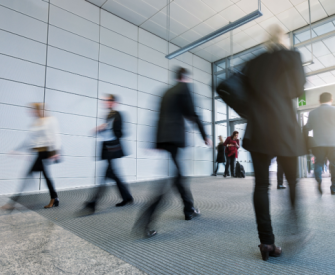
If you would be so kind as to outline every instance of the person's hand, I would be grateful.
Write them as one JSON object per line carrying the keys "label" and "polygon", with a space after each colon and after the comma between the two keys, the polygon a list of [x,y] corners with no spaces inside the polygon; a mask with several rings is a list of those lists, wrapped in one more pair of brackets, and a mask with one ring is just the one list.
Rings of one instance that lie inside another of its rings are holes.
{"label": "person's hand", "polygon": [[107,124],[105,123],[103,124],[102,124],[96,127],[96,129],[95,127],[93,131],[95,132],[99,132],[103,130],[107,127]]}
{"label": "person's hand", "polygon": [[205,144],[210,147],[212,147],[212,143],[211,139],[207,138],[205,140]]}
{"label": "person's hand", "polygon": [[58,154],[56,154],[50,157],[49,158],[49,159],[54,160],[55,160],[55,161],[59,159],[60,155]]}

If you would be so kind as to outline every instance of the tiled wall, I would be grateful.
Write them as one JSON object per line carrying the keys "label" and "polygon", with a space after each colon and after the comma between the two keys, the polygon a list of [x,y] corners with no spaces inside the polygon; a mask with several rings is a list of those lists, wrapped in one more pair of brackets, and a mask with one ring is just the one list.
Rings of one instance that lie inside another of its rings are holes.
{"label": "tiled wall", "polygon": [[[124,117],[126,134],[123,141],[128,152],[128,156],[120,160],[117,165],[119,172],[127,182],[170,176],[173,172],[173,165],[168,155],[152,150],[159,102],[163,93],[169,86],[174,84],[173,71],[174,66],[184,66],[192,72],[194,98],[198,113],[203,121],[210,122],[212,109],[211,96],[211,64],[195,55],[188,53],[170,61],[164,57],[168,50],[167,42],[148,32],[82,0],[27,0],[0,0],[0,171],[0,194],[13,193],[24,176],[33,156],[27,154],[13,157],[6,154],[11,150],[18,146],[25,138],[32,119],[29,114],[29,102],[45,102],[49,113],[59,119],[61,132],[63,162],[49,167],[58,189],[92,185],[98,182],[105,164],[95,160],[99,153],[99,142],[91,131],[95,126],[103,121],[105,113],[100,100],[106,92],[119,95],[120,103],[118,107]],[[182,155],[186,175],[209,175],[212,171],[212,149],[205,146],[198,131],[192,124],[188,123],[187,132],[188,148],[184,149]],[[26,191],[44,190],[46,187],[38,172]],[[211,126],[207,125],[206,130],[211,136]],[[178,48],[170,44],[170,52]]]}

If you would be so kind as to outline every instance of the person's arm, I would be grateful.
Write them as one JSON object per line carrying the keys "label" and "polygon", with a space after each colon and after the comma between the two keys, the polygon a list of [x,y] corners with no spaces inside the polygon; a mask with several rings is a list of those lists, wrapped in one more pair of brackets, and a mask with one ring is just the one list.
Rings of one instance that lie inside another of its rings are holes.
{"label": "person's arm", "polygon": [[228,136],[223,144],[223,146],[227,146],[228,144],[229,141],[230,143],[230,139]]}
{"label": "person's arm", "polygon": [[122,128],[123,124],[122,122],[122,118],[119,112],[118,112],[116,116],[114,121],[113,128],[114,134],[117,139],[120,139],[123,135]]}
{"label": "person's arm", "polygon": [[237,138],[236,143],[236,147],[239,149],[240,148],[239,141]]}
{"label": "person's arm", "polygon": [[295,87],[292,87],[294,88],[289,90],[293,93],[291,93],[290,96],[292,99],[297,98],[304,94],[304,86],[306,82],[306,76],[303,67],[301,59],[301,56],[299,52],[293,51],[295,52],[292,52],[290,60],[288,65],[289,69],[288,72],[288,77],[292,77],[293,78]]}

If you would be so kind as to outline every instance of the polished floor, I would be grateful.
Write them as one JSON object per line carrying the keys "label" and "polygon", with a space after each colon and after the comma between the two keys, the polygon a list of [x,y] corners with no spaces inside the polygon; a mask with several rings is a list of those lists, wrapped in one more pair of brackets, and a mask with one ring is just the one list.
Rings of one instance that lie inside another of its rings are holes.
{"label": "polished floor", "polygon": [[[158,235],[149,239],[144,239],[133,233],[132,228],[140,210],[150,199],[155,189],[162,182],[135,183],[130,186],[136,200],[133,205],[117,208],[113,206],[118,200],[117,192],[114,186],[110,188],[103,199],[98,212],[91,216],[78,217],[76,214],[89,196],[91,189],[79,189],[58,192],[61,202],[60,207],[51,209],[42,209],[49,199],[46,193],[24,195],[19,208],[11,213],[1,212],[0,221],[0,238],[1,242],[0,257],[0,274],[334,274],[335,218],[334,220],[335,196],[330,196],[330,178],[324,178],[324,194],[321,198],[316,191],[314,179],[302,179],[299,184],[301,225],[309,235],[308,242],[303,246],[298,243],[296,237],[291,235],[290,214],[288,199],[288,190],[276,190],[276,179],[271,179],[271,208],[277,244],[283,247],[283,256],[279,258],[272,258],[267,262],[262,261],[257,246],[259,242],[257,236],[252,203],[253,178],[239,179],[216,177],[189,178],[196,204],[200,208],[202,216],[189,222],[183,219],[181,200],[171,193],[162,204],[162,213],[155,226]],[[0,196],[0,203],[4,204],[8,198]]]}

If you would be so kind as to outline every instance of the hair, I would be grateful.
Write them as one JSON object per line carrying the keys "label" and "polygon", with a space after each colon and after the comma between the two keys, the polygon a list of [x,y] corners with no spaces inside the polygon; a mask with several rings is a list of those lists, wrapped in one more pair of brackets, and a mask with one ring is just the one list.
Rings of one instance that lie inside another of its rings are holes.
{"label": "hair", "polygon": [[38,113],[39,117],[43,117],[45,108],[45,104],[43,103],[31,103],[31,107]]}
{"label": "hair", "polygon": [[117,102],[117,97],[113,94],[110,94],[106,95],[106,96],[109,101],[112,101]]}
{"label": "hair", "polygon": [[181,80],[187,76],[188,76],[189,73],[187,69],[180,67],[179,67],[176,72],[176,78],[177,80]]}
{"label": "hair", "polygon": [[268,30],[269,35],[267,40],[265,43],[265,47],[266,47],[268,51],[272,52],[273,51],[287,46],[284,45],[284,38],[285,32],[279,25],[275,24],[273,25],[271,25]]}
{"label": "hair", "polygon": [[332,94],[327,92],[325,92],[321,94],[320,97],[320,103],[324,103],[329,102],[332,100]]}
{"label": "hair", "polygon": [[231,136],[232,139],[236,134],[240,134],[239,133],[238,131],[234,131]]}

